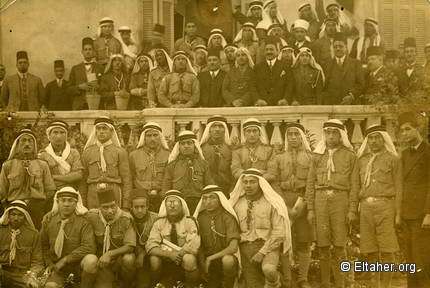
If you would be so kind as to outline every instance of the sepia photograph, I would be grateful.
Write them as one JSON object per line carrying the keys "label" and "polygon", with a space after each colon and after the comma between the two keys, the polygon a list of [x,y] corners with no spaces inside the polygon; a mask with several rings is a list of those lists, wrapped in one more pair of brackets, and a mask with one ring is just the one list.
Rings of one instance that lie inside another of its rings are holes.
{"label": "sepia photograph", "polygon": [[430,288],[430,0],[0,0],[0,288]]}

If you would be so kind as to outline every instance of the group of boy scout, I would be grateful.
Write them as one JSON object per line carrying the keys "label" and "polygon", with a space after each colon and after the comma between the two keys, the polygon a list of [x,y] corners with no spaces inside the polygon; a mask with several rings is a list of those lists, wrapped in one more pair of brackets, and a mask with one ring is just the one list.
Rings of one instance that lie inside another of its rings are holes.
{"label": "group of boy scout", "polygon": [[[0,173],[0,200],[5,209],[0,221],[0,257],[2,284],[6,287],[65,287],[73,275],[76,287],[199,287],[203,282],[206,287],[294,287],[310,287],[308,273],[311,261],[311,243],[316,241],[321,273],[321,287],[344,287],[346,276],[340,269],[340,263],[347,260],[346,247],[352,223],[360,222],[360,251],[368,262],[394,263],[399,246],[395,229],[403,226],[406,262],[417,264],[416,274],[408,274],[408,287],[430,287],[430,250],[426,244],[430,237],[430,147],[419,133],[422,115],[407,112],[399,117],[399,134],[408,147],[400,154],[383,125],[375,125],[367,128],[364,141],[356,154],[350,142],[345,125],[335,118],[323,123],[322,140],[311,148],[305,127],[297,122],[285,124],[285,146],[281,153],[269,146],[263,123],[254,118],[243,121],[242,145],[230,139],[228,121],[222,116],[210,117],[199,142],[194,132],[181,131],[171,152],[159,124],[152,122],[145,123],[135,151],[129,154],[122,148],[112,120],[106,117],[97,118],[82,155],[67,142],[68,124],[58,120],[51,123],[46,131],[50,144],[38,151],[35,134],[29,129],[21,130]],[[392,273],[369,273],[369,287],[391,287]],[[294,278],[291,270],[294,263],[299,267]]]}

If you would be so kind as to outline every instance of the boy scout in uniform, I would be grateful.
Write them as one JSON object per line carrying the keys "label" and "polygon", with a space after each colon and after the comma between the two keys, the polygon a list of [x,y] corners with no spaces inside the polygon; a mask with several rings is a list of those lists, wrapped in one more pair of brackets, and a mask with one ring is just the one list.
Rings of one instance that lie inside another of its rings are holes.
{"label": "boy scout in uniform", "polygon": [[[155,280],[160,280],[162,271],[168,279],[167,283],[178,279],[179,274],[184,273],[185,284],[190,285],[184,287],[195,287],[199,279],[199,274],[197,262],[197,255],[201,240],[198,231],[198,227],[194,218],[190,217],[190,212],[181,192],[174,190],[168,190],[160,207],[159,217],[152,227],[149,237],[146,243],[146,250],[150,257],[151,272]],[[167,276],[166,271],[175,277]]]}
{"label": "boy scout in uniform", "polygon": [[84,167],[84,176],[83,178],[85,182],[80,191],[83,197],[84,202],[89,209],[98,208],[98,191],[113,190],[117,203],[121,208],[130,209],[130,192],[132,187],[132,183],[128,156],[126,150],[121,147],[118,136],[113,125],[113,121],[105,116],[95,119],[93,131],[85,145],[82,157],[82,163]]}
{"label": "boy scout in uniform", "polygon": [[132,220],[132,216],[127,212],[120,209],[116,201],[114,190],[98,191],[98,196],[100,205],[98,209],[92,209],[88,212],[87,217],[93,228],[95,233],[98,259],[97,264],[97,274],[94,287],[99,288],[111,288],[115,287],[116,280],[123,285],[118,287],[129,287],[133,281],[135,260],[134,250],[136,246],[136,234],[133,227]]}
{"label": "boy scout in uniform", "polygon": [[221,189],[215,185],[207,185],[202,192],[202,197],[194,214],[194,218],[198,220],[201,237],[201,250],[199,256],[200,264],[207,282],[207,288],[233,288],[238,272],[240,255],[238,250],[240,238],[240,234],[237,215]]}
{"label": "boy scout in uniform", "polygon": [[[292,232],[296,255],[299,268],[297,282],[299,287],[310,287],[308,280],[308,272],[311,259],[310,245],[313,240],[312,227],[307,220],[307,212],[304,201],[307,177],[311,163],[312,155],[311,149],[305,134],[305,129],[300,123],[287,123],[286,127],[285,146],[285,152],[277,155],[270,160],[268,164],[268,171],[264,176],[267,181],[271,182],[273,187],[283,198],[288,208],[290,218],[294,221],[292,225]],[[289,271],[285,271],[288,265],[287,259],[282,259],[284,271],[284,278],[287,277]]]}
{"label": "boy scout in uniform", "polygon": [[173,189],[181,192],[191,212],[193,213],[201,196],[201,191],[206,185],[213,184],[208,164],[204,159],[201,149],[196,139],[196,135],[191,131],[187,131],[180,132],[176,143],[170,155],[163,183],[163,192]]}
{"label": "boy scout in uniform", "polygon": [[161,202],[161,195],[162,183],[169,155],[169,148],[160,126],[154,122],[148,122],[143,127],[136,150],[130,153],[129,157],[130,167],[133,179],[134,187],[145,190],[150,198],[149,199],[149,210],[157,213]]}
{"label": "boy scout in uniform", "polygon": [[[323,138],[314,150],[315,154],[312,161],[307,180],[306,193],[306,198],[308,213],[308,222],[316,224],[316,238],[320,253],[321,283],[324,288],[330,287],[330,258],[333,258],[333,271],[335,283],[335,287],[343,287],[344,283],[344,276],[339,268],[339,263],[347,258],[345,249],[347,241],[348,232],[347,227],[356,219],[357,203],[357,184],[353,179],[353,169],[356,164],[356,156],[349,141],[345,127],[342,122],[336,119],[327,120],[323,125]],[[330,246],[334,246],[333,252],[330,251]]]}
{"label": "boy scout in uniform", "polygon": [[248,118],[243,124],[243,129],[244,139],[242,139],[243,145],[232,153],[232,163],[231,167],[232,173],[235,179],[238,179],[244,170],[251,168],[256,168],[264,173],[267,169],[267,164],[270,158],[272,157],[273,149],[268,143],[267,139],[263,133],[262,129],[262,125],[256,118]]}
{"label": "boy scout in uniform", "polygon": [[149,107],[156,107],[158,104],[158,93],[160,85],[162,80],[167,74],[172,72],[173,65],[172,60],[168,54],[165,49],[158,48],[154,50],[153,56],[155,63],[155,68],[150,71],[148,78],[148,90],[147,94],[148,94]]}
{"label": "boy scout in uniform", "polygon": [[4,212],[0,220],[0,275],[3,277],[0,280],[3,287],[32,288],[38,288],[38,283],[37,276],[42,270],[44,265],[43,260],[39,233],[35,228],[31,219],[30,215],[27,210],[27,205],[24,201],[18,200],[14,200]]}
{"label": "boy scout in uniform", "polygon": [[94,45],[96,56],[97,63],[105,66],[108,62],[111,55],[118,54],[122,54],[123,51],[121,43],[117,38],[113,36],[114,28],[114,21],[108,17],[103,17],[99,22],[99,26],[100,32],[94,41]]}
{"label": "boy scout in uniform", "polygon": [[42,251],[49,275],[44,288],[61,288],[69,274],[81,275],[80,287],[85,288],[89,288],[93,287],[93,282],[97,266],[97,258],[94,254],[96,249],[95,244],[94,231],[85,216],[88,210],[83,206],[81,197],[79,193],[71,187],[65,187],[56,192],[54,199],[54,204],[52,210],[46,214],[42,222],[41,239]]}
{"label": "boy scout in uniform", "polygon": [[[358,165],[354,171],[355,181],[359,182],[360,188],[359,196],[360,204],[360,252],[367,256],[367,261],[373,263],[377,262],[388,263],[395,263],[394,253],[399,250],[396,234],[395,225],[399,226],[401,222],[402,180],[401,162],[396,151],[394,144],[384,127],[376,125],[369,127],[366,131],[366,136],[358,152]],[[386,288],[391,287],[392,272],[385,272],[380,274],[380,279],[378,279],[378,273],[371,273],[371,287],[381,287]]]}
{"label": "boy scout in uniform", "polygon": [[199,82],[196,75],[197,75],[193,68],[191,63],[185,52],[179,51],[175,53],[173,60],[173,71],[164,77],[161,82],[158,93],[158,100],[162,107],[175,108],[185,108],[196,107],[200,99],[200,93]]}

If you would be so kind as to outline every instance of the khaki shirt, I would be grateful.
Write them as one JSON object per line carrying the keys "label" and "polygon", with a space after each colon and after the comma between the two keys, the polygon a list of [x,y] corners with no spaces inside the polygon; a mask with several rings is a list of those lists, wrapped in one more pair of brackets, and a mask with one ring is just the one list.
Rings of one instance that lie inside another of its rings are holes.
{"label": "khaki shirt", "polygon": [[[174,224],[176,228],[178,243],[177,245],[182,248],[181,250],[187,253],[191,254],[196,255],[200,246],[201,239],[198,232],[198,228],[195,220],[191,217],[185,217],[178,222]],[[161,245],[164,239],[171,241],[171,237],[170,233],[171,231],[172,225],[167,218],[163,217],[158,219],[154,224],[152,228],[148,239],[146,243],[146,250],[149,254],[152,249],[157,247],[161,249]]]}
{"label": "khaki shirt", "polygon": [[[33,272],[37,273],[41,272],[44,266],[39,232],[32,228],[23,225],[19,229],[21,233],[17,235],[16,256],[10,267],[21,269],[23,270],[23,272],[30,270]],[[11,230],[9,225],[0,225],[0,265],[9,266],[9,261],[11,238]]]}
{"label": "khaki shirt", "polygon": [[138,254],[143,251],[145,251],[145,246],[147,241],[149,237],[149,235],[153,225],[158,218],[158,214],[154,213],[155,212],[148,211],[144,222],[139,224],[137,223],[135,218],[133,218],[133,226],[134,230],[136,233],[136,250],[137,248],[136,254]]}
{"label": "khaki shirt", "polygon": [[95,254],[96,248],[94,234],[92,227],[84,215],[72,215],[68,220],[64,227],[65,237],[61,257],[57,257],[54,249],[56,240],[60,229],[62,219],[58,213],[54,214],[51,212],[45,215],[42,222],[41,237],[42,249],[44,257],[46,263],[51,264],[55,263],[66,256],[66,263],[73,264],[79,263],[87,254]]}
{"label": "khaki shirt", "polygon": [[7,161],[4,163],[0,173],[0,198],[1,200],[5,199],[10,202],[16,200],[39,199],[47,199],[53,197],[56,187],[51,175],[48,165],[45,161],[37,159],[32,160],[28,160],[28,170],[24,166],[25,160],[12,159]]}
{"label": "khaki shirt", "polygon": [[161,191],[162,184],[169,155],[169,151],[162,148],[158,149],[155,154],[150,154],[151,150],[145,147],[143,147],[130,153],[129,158],[131,172],[134,185],[136,188],[143,189],[149,191],[154,190]]}
{"label": "khaki shirt", "polygon": [[111,55],[116,54],[122,54],[122,47],[120,41],[116,38],[112,36],[112,37],[107,38],[103,37],[97,37],[94,42],[94,47],[96,55],[96,59],[99,64],[107,64]]}
{"label": "khaki shirt", "polygon": [[232,163],[231,168],[234,178],[238,179],[244,170],[251,168],[259,169],[263,174],[267,169],[267,165],[269,160],[272,156],[273,152],[273,148],[268,145],[259,144],[254,151],[249,145],[245,144],[243,146],[233,151],[232,156]]}
{"label": "khaki shirt", "polygon": [[223,143],[219,145],[213,144],[209,142],[203,144],[201,148],[206,161],[208,162],[211,175],[216,185],[222,188],[224,193],[228,193],[231,187],[232,183],[231,162],[232,164],[232,150],[227,144]]}
{"label": "khaki shirt", "polygon": [[170,107],[176,104],[182,104],[186,107],[195,107],[199,103],[200,97],[200,89],[199,82],[196,76],[190,72],[178,73],[174,72],[166,75],[162,80],[159,88],[158,95],[158,100],[162,107]]}
{"label": "khaki shirt", "polygon": [[191,56],[194,49],[197,45],[205,45],[206,47],[206,43],[202,37],[196,36],[190,43],[186,36],[185,36],[175,41],[175,44],[174,45],[175,51],[182,51],[187,52]]}
{"label": "khaki shirt", "polygon": [[239,220],[240,232],[240,242],[252,242],[258,240],[264,240],[264,244],[259,252],[265,255],[272,251],[279,249],[285,238],[285,233],[286,233],[283,219],[277,212],[275,208],[262,196],[258,200],[254,201],[253,208],[251,214],[250,226],[248,230],[248,202],[246,197],[241,197],[235,205],[234,208]]}
{"label": "khaki shirt", "polygon": [[157,67],[150,71],[148,79],[148,92],[147,90],[148,99],[150,102],[157,103],[158,101],[158,93],[161,82],[165,75],[167,75],[169,72],[160,67]]}

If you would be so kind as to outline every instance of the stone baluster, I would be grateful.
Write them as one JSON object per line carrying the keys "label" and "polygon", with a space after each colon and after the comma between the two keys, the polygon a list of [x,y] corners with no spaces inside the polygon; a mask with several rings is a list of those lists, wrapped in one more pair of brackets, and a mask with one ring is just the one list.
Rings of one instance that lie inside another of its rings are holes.
{"label": "stone baluster", "polygon": [[232,144],[238,144],[240,143],[240,139],[241,131],[239,131],[240,127],[240,123],[236,122],[232,122],[234,123],[230,123],[232,128],[231,130],[230,137]]}
{"label": "stone baluster", "polygon": [[189,123],[189,121],[177,121],[177,123],[179,126],[179,132],[181,132],[187,129],[186,128],[186,127]]}
{"label": "stone baluster", "polygon": [[191,126],[191,131],[195,132],[196,135],[198,140],[200,140],[202,136],[204,130],[204,126],[202,124],[200,120],[193,120]]}
{"label": "stone baluster", "polygon": [[396,119],[391,118],[387,118],[385,122],[386,122],[386,129],[387,131],[394,143],[397,141],[396,129],[396,125],[397,123]]}
{"label": "stone baluster", "polygon": [[261,121],[262,127],[261,125],[263,138],[267,139],[268,143],[269,142],[268,144],[270,144],[270,139],[269,139],[266,128],[267,122],[265,121]]}
{"label": "stone baluster", "polygon": [[370,116],[367,119],[366,125],[366,129],[371,126],[376,125],[380,125],[381,123],[381,116],[372,116],[374,115]]}
{"label": "stone baluster", "polygon": [[281,133],[280,127],[281,123],[280,121],[271,121],[271,122],[273,125],[273,130],[271,138],[270,143],[273,147],[279,151],[280,151],[283,149],[283,145],[284,141],[283,137]]}
{"label": "stone baluster", "polygon": [[354,125],[352,134],[351,139],[351,143],[353,146],[356,151],[361,145],[361,143],[364,141],[363,132],[360,125],[363,119],[357,119],[353,118],[355,119],[350,119],[353,121]]}

